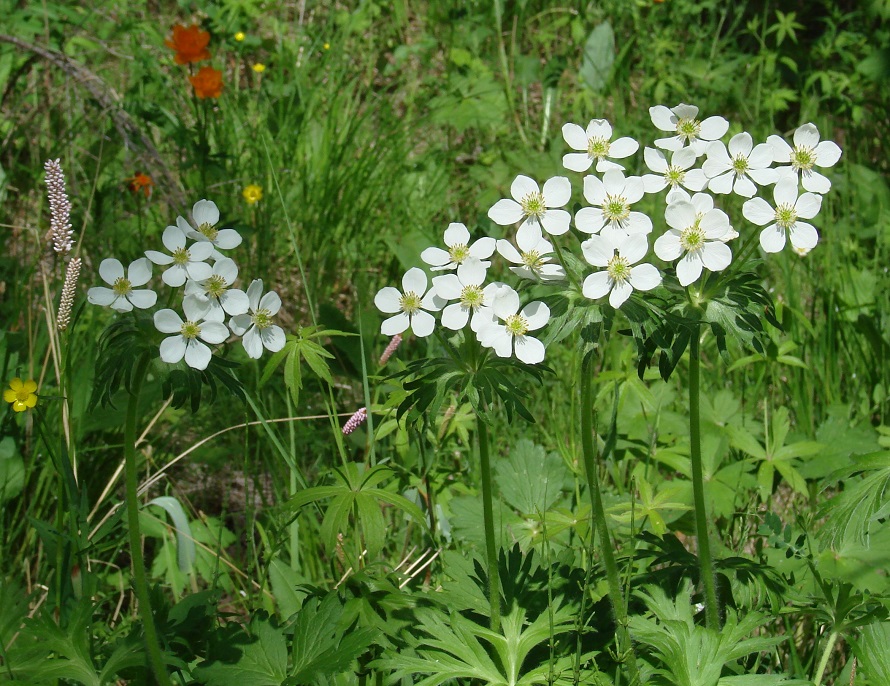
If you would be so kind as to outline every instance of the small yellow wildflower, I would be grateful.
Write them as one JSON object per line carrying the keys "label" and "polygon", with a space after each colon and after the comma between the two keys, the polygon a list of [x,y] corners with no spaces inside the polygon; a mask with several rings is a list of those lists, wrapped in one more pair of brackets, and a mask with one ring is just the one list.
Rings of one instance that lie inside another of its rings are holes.
{"label": "small yellow wildflower", "polygon": [[253,71],[257,73],[262,73],[266,68],[264,64],[260,63],[257,63],[252,66]]}
{"label": "small yellow wildflower", "polygon": [[234,39],[238,42],[244,41],[245,37],[245,36],[244,32],[239,31],[234,34]]}
{"label": "small yellow wildflower", "polygon": [[37,389],[37,385],[35,381],[30,379],[25,381],[17,377],[10,380],[8,389],[4,390],[3,397],[4,401],[10,403],[15,412],[22,412],[32,408],[36,405],[38,398],[36,394]]}
{"label": "small yellow wildflower", "polygon": [[244,188],[242,194],[246,202],[250,205],[254,205],[262,199],[263,195],[262,189],[259,185],[251,184]]}
{"label": "small yellow wildflower", "polygon": [[326,50],[326,51],[330,49],[330,43],[326,42],[323,45],[323,49]]}

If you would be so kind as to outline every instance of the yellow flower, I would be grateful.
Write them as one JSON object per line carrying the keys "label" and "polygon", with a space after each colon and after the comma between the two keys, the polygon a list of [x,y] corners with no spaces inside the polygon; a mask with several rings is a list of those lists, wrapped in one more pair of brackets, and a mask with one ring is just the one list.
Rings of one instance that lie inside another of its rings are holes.
{"label": "yellow flower", "polygon": [[260,63],[257,63],[252,66],[253,71],[257,73],[262,73],[266,68],[264,64]]}
{"label": "yellow flower", "polygon": [[329,50],[330,48],[330,43],[326,42],[323,45],[323,49],[325,50]]}
{"label": "yellow flower", "polygon": [[10,380],[8,389],[4,390],[3,397],[5,401],[11,404],[14,412],[22,412],[32,408],[36,405],[38,398],[36,394],[37,386],[36,381],[30,380],[24,381],[17,377]]}
{"label": "yellow flower", "polygon": [[237,42],[241,42],[245,39],[245,35],[243,32],[239,31],[234,34],[234,38]]}
{"label": "yellow flower", "polygon": [[262,189],[259,185],[251,184],[244,188],[242,194],[246,202],[250,205],[254,205],[262,199],[263,195]]}

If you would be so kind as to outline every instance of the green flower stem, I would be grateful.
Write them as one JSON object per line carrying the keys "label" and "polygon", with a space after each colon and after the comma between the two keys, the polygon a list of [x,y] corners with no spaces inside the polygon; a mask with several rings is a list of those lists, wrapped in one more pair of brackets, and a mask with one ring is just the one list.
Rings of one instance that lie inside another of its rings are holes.
{"label": "green flower stem", "polygon": [[705,502],[701,447],[700,410],[700,325],[695,323],[690,341],[689,394],[690,449],[696,528],[699,556],[701,582],[704,589],[707,627],[720,630],[720,612],[717,598],[714,568],[710,545],[707,514]]}
{"label": "green flower stem", "polygon": [[832,631],[828,638],[828,640],[820,660],[814,679],[814,686],[820,686],[828,661],[837,641],[839,635],[838,631]]}
{"label": "green flower stem", "polygon": [[639,684],[639,672],[636,662],[636,658],[629,632],[627,614],[624,595],[602,499],[602,495],[596,467],[596,453],[593,423],[594,414],[593,399],[593,367],[589,355],[582,365],[581,384],[581,425],[583,457],[596,534],[599,539],[601,552],[606,570],[610,601],[616,621],[618,647],[628,671],[631,684]]}
{"label": "green flower stem", "polygon": [[161,686],[172,686],[162,654],[152,612],[150,596],[141,544],[141,534],[139,522],[138,480],[135,445],[137,436],[138,403],[149,360],[148,355],[143,355],[138,362],[127,406],[124,441],[126,502],[131,560],[133,569],[135,590],[144,631],[150,665],[156,679]]}
{"label": "green flower stem", "polygon": [[499,632],[501,611],[500,602],[500,590],[497,547],[496,547],[494,526],[492,488],[492,479],[489,449],[488,429],[484,420],[480,415],[477,419],[477,429],[482,479],[483,512],[487,559],[488,564],[490,611],[490,627],[494,632]]}

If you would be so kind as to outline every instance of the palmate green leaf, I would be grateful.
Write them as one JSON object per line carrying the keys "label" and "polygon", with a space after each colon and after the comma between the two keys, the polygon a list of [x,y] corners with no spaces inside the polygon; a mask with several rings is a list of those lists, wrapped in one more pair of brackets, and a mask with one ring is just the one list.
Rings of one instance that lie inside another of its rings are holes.
{"label": "palmate green leaf", "polygon": [[282,350],[274,354],[267,363],[261,377],[260,384],[265,384],[283,360],[285,364],[284,375],[286,384],[295,405],[299,405],[299,398],[303,383],[302,362],[306,363],[315,375],[330,384],[333,379],[327,360],[335,357],[318,343],[318,339],[341,336],[353,336],[357,334],[314,326],[300,328],[297,334],[288,334],[285,346]]}
{"label": "palmate green leaf", "polygon": [[855,652],[860,661],[863,671],[868,678],[870,683],[879,684],[890,684],[890,651],[886,650],[890,642],[890,622],[877,622],[868,625],[863,629],[859,638],[853,641]]}
{"label": "palmate green leaf", "polygon": [[[819,538],[831,548],[839,548],[845,544],[854,543],[866,547],[870,547],[870,538],[879,518],[887,516],[887,509],[890,504],[890,451],[883,450],[852,458],[853,464],[845,468],[839,476],[847,479],[843,491],[824,504],[817,516],[826,520],[818,533]],[[853,475],[859,471],[863,472],[859,478],[853,480]]]}
{"label": "palmate green leaf", "polygon": [[231,662],[214,662],[197,668],[194,673],[208,686],[269,686],[275,684],[282,684],[287,677],[287,643],[284,631],[280,628],[274,627],[260,612],[248,626],[248,633],[239,641],[227,646],[226,659],[236,659]]}
{"label": "palmate green leaf", "polygon": [[542,447],[527,439],[522,439],[510,450],[508,459],[498,461],[495,466],[495,478],[504,499],[513,507],[525,515],[532,515],[545,512],[561,497],[563,488],[570,482],[570,476],[564,461],[556,454],[547,454]]}

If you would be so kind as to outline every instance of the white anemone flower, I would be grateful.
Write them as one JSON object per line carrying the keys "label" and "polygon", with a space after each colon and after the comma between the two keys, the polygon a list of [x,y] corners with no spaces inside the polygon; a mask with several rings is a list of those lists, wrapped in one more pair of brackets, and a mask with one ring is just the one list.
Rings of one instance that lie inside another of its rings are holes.
{"label": "white anemone flower", "polygon": [[260,358],[264,348],[274,353],[280,351],[286,345],[286,337],[282,328],[273,323],[273,318],[279,311],[281,307],[281,300],[277,293],[273,291],[263,294],[263,280],[256,279],[251,282],[246,294],[249,304],[247,313],[234,315],[229,322],[229,328],[237,335],[242,337],[242,344],[248,356],[254,359]]}
{"label": "white anemone flower", "polygon": [[774,191],[775,208],[761,198],[754,198],[745,202],[743,206],[743,214],[746,219],[760,226],[769,225],[760,233],[760,245],[766,253],[779,253],[785,246],[787,237],[793,248],[801,250],[811,250],[818,242],[819,236],[817,230],[809,223],[797,219],[811,219],[817,215],[821,207],[822,196],[807,191],[798,197],[797,179],[793,177],[783,177],[775,184]]}
{"label": "white anemone flower", "polygon": [[762,186],[775,183],[778,179],[778,172],[770,167],[774,159],[773,147],[766,142],[754,146],[752,136],[745,131],[732,137],[729,142],[728,147],[720,141],[714,141],[707,147],[707,159],[701,167],[708,179],[708,189],[718,194],[727,194],[734,192],[742,197],[751,198],[757,191],[755,183]]}
{"label": "white anemone flower", "polygon": [[469,321],[473,331],[477,331],[486,320],[484,307],[490,307],[499,284],[492,283],[482,287],[487,271],[484,263],[474,257],[465,261],[457,268],[457,272],[433,278],[433,286],[438,297],[443,301],[458,300],[458,302],[447,305],[442,311],[441,320],[442,325],[451,330],[463,329]]}
{"label": "white anemone flower", "polygon": [[623,137],[611,142],[613,131],[609,122],[604,119],[592,119],[585,130],[579,124],[567,123],[562,127],[563,138],[570,148],[583,152],[565,154],[562,164],[569,170],[579,172],[587,171],[596,160],[596,171],[602,173],[610,169],[625,169],[622,165],[610,160],[621,159],[631,156],[639,149],[639,143],[631,137]]}
{"label": "white anemone flower", "polygon": [[643,258],[648,250],[647,236],[641,233],[623,237],[618,231],[592,236],[581,244],[583,255],[589,264],[605,269],[585,277],[582,287],[582,292],[585,297],[596,300],[609,294],[609,304],[617,310],[630,296],[634,290],[647,291],[657,287],[663,279],[657,268],[649,264],[640,264],[633,266]]}
{"label": "white anemone flower", "polygon": [[444,234],[444,242],[448,249],[447,251],[437,247],[430,247],[422,251],[421,258],[424,262],[431,265],[431,271],[451,270],[455,269],[465,261],[472,258],[481,259],[486,268],[490,266],[490,262],[484,261],[494,253],[496,244],[495,239],[490,237],[483,237],[470,244],[471,235],[464,223],[450,223]]}
{"label": "white anemone flower", "polygon": [[88,302],[98,305],[107,306],[118,312],[129,312],[134,308],[145,309],[155,306],[157,299],[157,294],[149,289],[143,289],[135,290],[134,287],[145,285],[150,280],[152,273],[151,261],[143,257],[132,262],[125,273],[121,262],[113,258],[104,259],[99,265],[99,273],[101,277],[112,288],[94,287],[89,289],[87,295]]}
{"label": "white anemone flower", "polygon": [[713,272],[725,269],[731,262],[732,252],[722,239],[725,234],[731,230],[728,216],[720,209],[712,209],[700,216],[693,202],[681,201],[667,206],[665,213],[665,219],[670,229],[655,241],[654,250],[659,259],[671,262],[682,256],[676,268],[677,277],[681,285],[685,287],[700,278],[703,267]]}
{"label": "white anemone flower", "polygon": [[202,281],[187,281],[185,288],[186,297],[195,297],[202,305],[206,305],[207,309],[206,320],[224,322],[226,315],[239,315],[248,312],[249,306],[249,300],[247,294],[240,290],[231,288],[232,283],[238,278],[238,267],[231,258],[222,258],[215,263],[210,277]]}
{"label": "white anemone flower", "polygon": [[510,262],[518,266],[511,266],[510,270],[521,278],[532,280],[551,281],[564,280],[566,275],[564,269],[559,263],[551,263],[553,250],[552,244],[546,239],[539,230],[516,234],[516,241],[518,248],[505,239],[497,240],[497,252]]}
{"label": "white anemone flower", "polygon": [[492,310],[493,317],[482,326],[477,333],[478,341],[485,347],[492,348],[499,357],[508,357],[515,353],[517,359],[528,364],[535,364],[544,360],[545,352],[543,342],[527,334],[543,327],[550,319],[550,311],[547,305],[539,301],[531,302],[520,310],[520,299],[518,293],[510,287],[501,285],[494,299]]}
{"label": "white anemone flower", "polygon": [[160,356],[163,361],[172,364],[178,363],[184,356],[186,364],[199,371],[206,369],[212,356],[210,348],[201,341],[217,345],[223,342],[229,337],[229,331],[223,323],[203,320],[204,309],[198,302],[185,298],[183,304],[185,321],[172,309],[159,310],[154,316],[154,322],[157,329],[164,333],[177,334],[164,339],[160,346]]}
{"label": "white anemone flower", "polygon": [[831,180],[814,170],[814,166],[823,167],[831,167],[838,161],[842,153],[840,147],[832,141],[820,141],[820,135],[816,126],[809,122],[795,130],[793,137],[794,147],[792,148],[784,139],[777,135],[770,135],[766,141],[772,146],[775,161],[779,163],[790,163],[789,167],[777,167],[779,175],[791,175],[796,178],[800,177],[803,188],[807,191],[823,194],[831,189]]}
{"label": "white anemone flower", "polygon": [[601,181],[597,176],[589,175],[584,178],[584,197],[593,206],[580,209],[575,216],[575,226],[584,233],[595,234],[606,228],[625,235],[650,233],[652,229],[651,219],[643,213],[632,210],[632,205],[640,200],[644,194],[644,184],[642,178],[635,176],[625,178],[622,170],[608,170]]}
{"label": "white anemone flower", "polygon": [[[228,249],[234,248],[241,244],[242,238],[236,230],[229,228],[217,229],[216,225],[220,218],[220,213],[216,204],[212,201],[202,199],[195,203],[192,210],[192,216],[197,230],[182,216],[177,217],[177,225],[186,236],[198,242],[211,242],[215,249]],[[213,257],[217,259],[222,258],[222,254],[214,250]]]}
{"label": "white anemone flower", "polygon": [[644,159],[648,168],[655,174],[645,174],[642,178],[646,193],[656,193],[666,188],[670,189],[666,198],[668,204],[684,198],[686,193],[682,191],[681,186],[693,192],[701,191],[707,186],[708,180],[704,172],[700,169],[691,169],[697,159],[695,152],[689,147],[680,149],[672,152],[670,163],[662,151],[647,146],[644,151]]}
{"label": "white anemone flower", "polygon": [[209,278],[212,274],[212,267],[205,262],[215,250],[211,242],[197,242],[186,248],[186,235],[177,226],[168,226],[161,237],[164,245],[171,254],[167,254],[152,250],[145,251],[145,256],[154,263],[163,266],[172,265],[162,273],[162,281],[169,286],[176,287],[182,286],[189,279],[200,281]]}
{"label": "white anemone flower", "polygon": [[553,236],[568,233],[571,216],[567,211],[559,209],[569,202],[571,195],[571,184],[567,177],[554,177],[546,181],[542,191],[534,180],[526,176],[518,175],[511,185],[511,194],[513,199],[501,199],[488,210],[488,217],[498,225],[506,226],[522,221],[519,232],[527,233],[539,228]]}
{"label": "white anemone flower", "polygon": [[383,321],[381,325],[381,334],[388,336],[400,335],[409,328],[419,337],[429,336],[434,331],[435,319],[428,311],[439,311],[444,304],[433,289],[427,292],[428,280],[423,270],[415,267],[408,270],[402,278],[402,292],[391,286],[383,287],[374,298],[375,306],[382,312],[395,315]]}
{"label": "white anemone flower", "polygon": [[[682,200],[686,200],[692,203],[696,211],[697,220],[701,220],[705,214],[714,209],[714,200],[712,196],[707,193],[696,193],[690,197],[686,194],[685,198],[678,198],[675,202]],[[739,237],[739,233],[730,225],[727,231],[719,240],[725,243],[727,243]]]}
{"label": "white anemone flower", "polygon": [[719,139],[727,132],[729,124],[727,120],[719,116],[711,116],[702,121],[698,121],[699,107],[682,103],[672,109],[662,105],[650,107],[649,111],[652,122],[660,130],[672,133],[669,137],[655,140],[656,147],[667,150],[676,151],[687,145],[692,148],[697,156],[702,155],[710,142]]}

